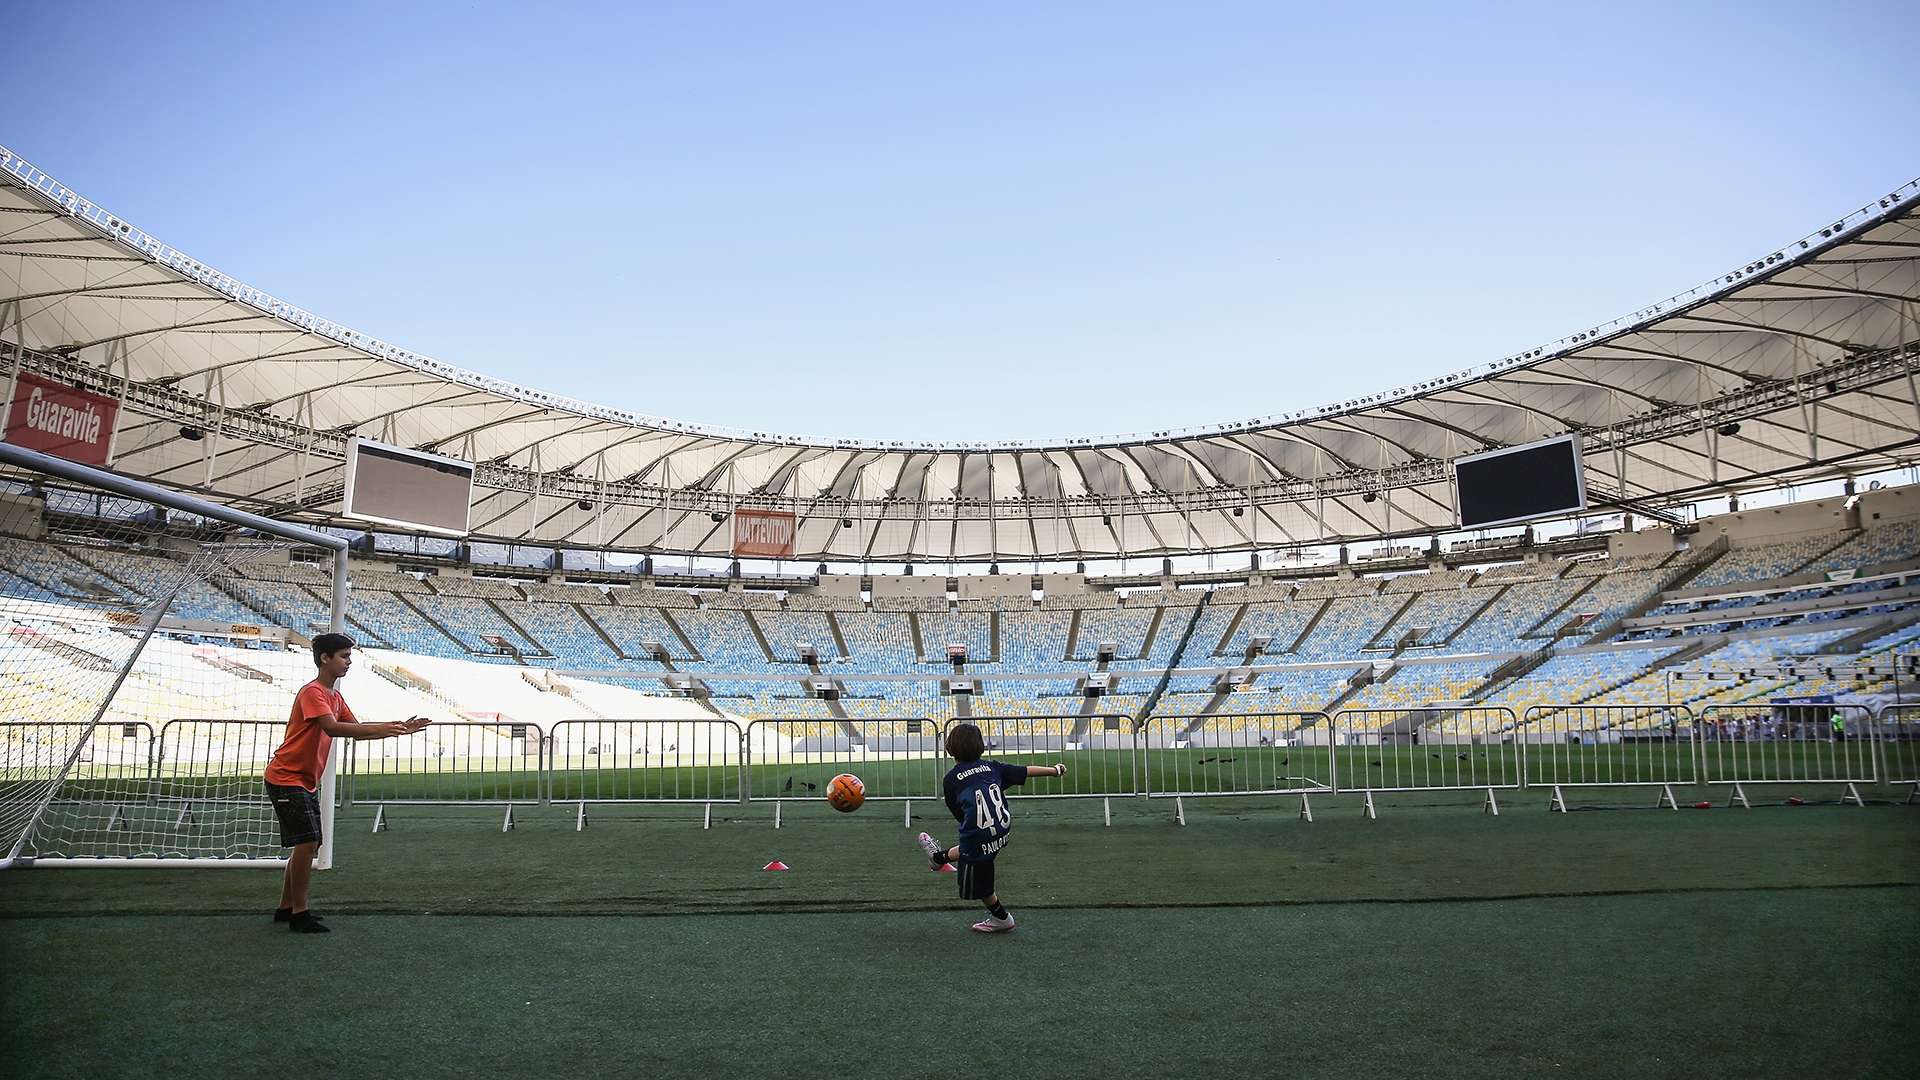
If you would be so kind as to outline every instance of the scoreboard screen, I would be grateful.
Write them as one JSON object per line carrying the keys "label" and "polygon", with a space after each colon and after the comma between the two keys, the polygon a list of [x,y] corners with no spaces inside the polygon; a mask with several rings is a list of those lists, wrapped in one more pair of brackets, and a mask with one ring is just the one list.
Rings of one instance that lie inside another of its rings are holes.
{"label": "scoreboard screen", "polygon": [[1525,445],[1510,447],[1457,459],[1453,462],[1459,521],[1461,528],[1482,528],[1584,511],[1587,504],[1581,456],[1576,436],[1564,436]]}
{"label": "scoreboard screen", "polygon": [[353,518],[456,536],[468,534],[474,468],[472,464],[424,452],[389,445],[355,437],[348,441],[344,513]]}

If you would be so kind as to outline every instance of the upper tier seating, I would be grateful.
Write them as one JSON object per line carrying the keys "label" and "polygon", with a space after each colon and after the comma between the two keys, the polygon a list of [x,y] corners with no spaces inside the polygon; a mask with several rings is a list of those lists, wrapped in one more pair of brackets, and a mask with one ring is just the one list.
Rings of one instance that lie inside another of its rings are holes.
{"label": "upper tier seating", "polygon": [[1830,570],[1865,568],[1912,559],[1920,555],[1920,521],[1906,521],[1875,526],[1852,538],[1830,553],[1801,568],[1800,573],[1823,573]]}
{"label": "upper tier seating", "polygon": [[1688,588],[1701,588],[1739,583],[1770,580],[1795,574],[1836,543],[1835,533],[1820,533],[1810,536],[1756,546],[1732,548],[1686,584]]}

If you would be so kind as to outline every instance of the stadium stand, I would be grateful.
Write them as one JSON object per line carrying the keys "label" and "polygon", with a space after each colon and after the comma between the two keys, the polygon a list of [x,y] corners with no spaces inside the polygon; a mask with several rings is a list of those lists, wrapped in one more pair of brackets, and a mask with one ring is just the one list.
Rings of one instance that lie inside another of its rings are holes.
{"label": "stadium stand", "polygon": [[[1876,634],[1873,627],[1920,613],[1920,593],[1903,570],[1850,581],[1807,581],[1806,576],[1911,558],[1920,533],[1910,521],[1850,533],[1830,532],[1717,552],[1648,553],[1619,559],[1535,560],[1369,576],[1324,577],[1212,588],[1056,591],[1036,606],[1025,595],[951,602],[939,597],[881,597],[870,608],[856,598],[715,592],[399,572],[377,563],[354,565],[347,616],[365,645],[406,657],[481,662],[492,670],[520,663],[611,673],[600,685],[662,698],[670,691],[643,676],[666,671],[641,645],[658,642],[676,669],[707,680],[717,706],[740,715],[822,720],[833,712],[803,687],[797,644],[813,644],[826,677],[842,680],[847,715],[955,715],[956,702],[940,693],[949,642],[963,642],[980,691],[966,703],[981,716],[1078,711],[1082,704],[1072,677],[1093,668],[1100,643],[1116,643],[1111,671],[1126,675],[1100,709],[1141,708],[1188,639],[1156,708],[1168,716],[1216,710],[1354,708],[1400,709],[1465,697],[1517,709],[1556,700],[1739,702],[1782,693],[1831,693],[1839,681],[1798,671],[1670,688],[1697,671],[1738,671],[1812,654],[1844,638],[1856,642],[1850,661],[1920,640],[1905,622]],[[0,537],[0,591],[21,601],[130,605],[174,578],[178,564],[167,558],[86,544]],[[186,590],[173,614],[181,619],[278,626],[306,636],[325,626],[327,572],[294,564],[257,567]],[[1255,637],[1269,639],[1255,666],[1283,664],[1223,698],[1214,692],[1216,673],[1244,666]],[[1538,666],[1491,687],[1484,680],[1508,658],[1532,654]],[[1699,559],[1719,558],[1674,598],[1657,593]],[[181,629],[170,632],[179,645],[260,651]],[[1567,646],[1630,615],[1614,646]],[[1378,681],[1348,689],[1362,663],[1391,661]]]}

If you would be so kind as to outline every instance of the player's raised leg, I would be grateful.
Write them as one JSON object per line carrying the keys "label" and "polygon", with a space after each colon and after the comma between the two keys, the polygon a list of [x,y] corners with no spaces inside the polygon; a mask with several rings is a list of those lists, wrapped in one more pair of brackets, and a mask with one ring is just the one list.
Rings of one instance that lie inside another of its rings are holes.
{"label": "player's raised leg", "polygon": [[920,832],[918,836],[918,844],[925,855],[931,869],[938,870],[951,861],[948,850],[943,849],[927,832]]}

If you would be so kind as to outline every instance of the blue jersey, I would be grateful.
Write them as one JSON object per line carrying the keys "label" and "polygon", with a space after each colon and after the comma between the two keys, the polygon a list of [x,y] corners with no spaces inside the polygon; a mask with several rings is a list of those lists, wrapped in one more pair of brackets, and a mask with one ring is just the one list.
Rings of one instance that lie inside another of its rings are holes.
{"label": "blue jersey", "polygon": [[1024,783],[1027,767],[983,760],[957,764],[946,774],[943,785],[946,804],[959,824],[959,846],[962,860],[990,860],[1006,842],[1011,828],[1011,816],[1003,789]]}

